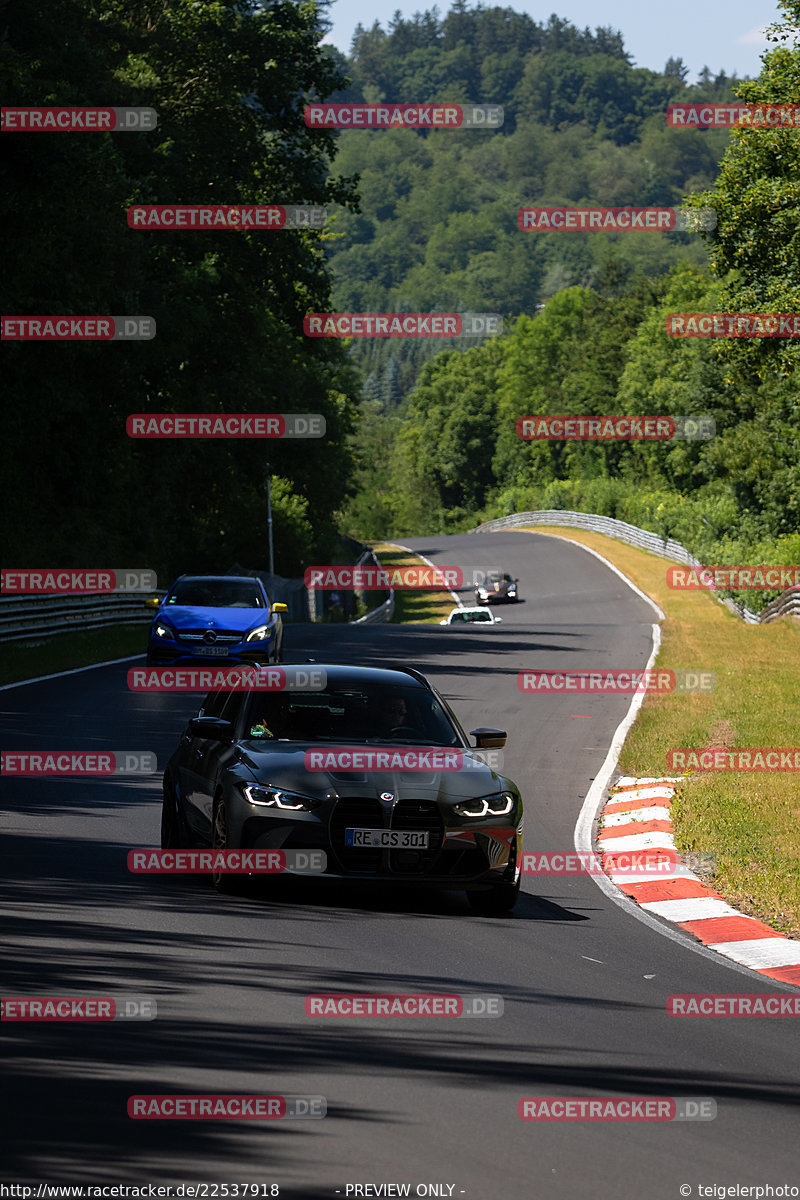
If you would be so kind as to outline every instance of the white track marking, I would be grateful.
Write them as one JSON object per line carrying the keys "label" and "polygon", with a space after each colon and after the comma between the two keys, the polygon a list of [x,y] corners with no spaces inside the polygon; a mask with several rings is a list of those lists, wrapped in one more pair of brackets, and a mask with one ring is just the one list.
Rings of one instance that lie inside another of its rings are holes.
{"label": "white track marking", "polygon": [[622,812],[603,813],[603,829],[623,826],[629,823],[638,823],[653,820],[670,820],[670,812],[668,808],[658,806],[629,810]]}
{"label": "white track marking", "polygon": [[707,897],[703,897],[643,902],[641,907],[650,912],[676,923],[735,916],[740,915],[738,910],[723,900]]}
{"label": "white track marking", "polygon": [[778,936],[779,937],[726,942],[713,944],[710,948],[742,965],[754,969],[800,965],[800,943]]}
{"label": "white track marking", "polygon": [[144,653],[115,660],[110,660],[39,677],[24,680],[0,686],[0,690],[7,690],[67,676],[86,671],[117,664],[134,661],[143,658]]}
{"label": "white track marking", "polygon": [[626,852],[648,849],[675,849],[673,834],[662,831],[657,831],[618,837],[600,832],[597,839],[599,848],[604,853],[611,853]]}

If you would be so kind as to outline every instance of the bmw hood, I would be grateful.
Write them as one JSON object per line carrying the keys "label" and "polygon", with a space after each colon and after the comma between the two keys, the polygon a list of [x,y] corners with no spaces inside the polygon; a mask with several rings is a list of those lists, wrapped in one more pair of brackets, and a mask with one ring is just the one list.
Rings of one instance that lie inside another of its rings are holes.
{"label": "bmw hood", "polygon": [[[341,795],[375,797],[387,791],[399,798],[422,798],[453,804],[507,790],[517,793],[516,786],[476,757],[476,752],[466,748],[457,752],[460,763],[456,769],[425,769],[412,771],[400,769],[364,769],[360,765],[366,752],[387,751],[402,758],[407,751],[413,750],[423,765],[425,752],[455,760],[455,752],[442,747],[376,746],[362,744],[336,747],[323,743],[276,743],[268,749],[251,742],[242,744],[239,750],[240,762],[260,784],[277,786],[303,794],[334,798]],[[335,751],[352,751],[355,770],[325,769],[327,757]],[[323,769],[309,769],[309,763]]]}

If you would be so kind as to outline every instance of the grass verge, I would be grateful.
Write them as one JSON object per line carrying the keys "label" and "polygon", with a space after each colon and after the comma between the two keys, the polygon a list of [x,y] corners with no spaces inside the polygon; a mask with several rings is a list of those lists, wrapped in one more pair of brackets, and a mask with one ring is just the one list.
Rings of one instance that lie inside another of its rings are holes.
{"label": "grass verge", "polygon": [[58,634],[48,639],[27,644],[11,643],[4,647],[0,672],[0,684],[12,683],[141,653],[145,653],[148,626],[145,622],[137,625],[114,626],[79,632]]}
{"label": "grass verge", "polygon": [[[442,618],[446,617],[455,605],[451,595],[446,590],[438,591],[410,591],[396,590],[394,613],[391,623],[438,623]],[[372,547],[383,567],[416,567],[427,565],[419,557],[390,543],[380,543]]]}
{"label": "grass verge", "polygon": [[[679,773],[667,769],[666,751],[675,748],[797,748],[800,725],[800,623],[788,617],[765,625],[747,626],[706,592],[672,591],[665,582],[669,561],[599,534],[559,528],[558,535],[593,548],[610,561],[665,611],[658,666],[715,671],[717,688],[713,692],[646,696],[620,756],[620,770],[634,776],[660,776]],[[716,859],[716,871],[708,881],[734,906],[790,936],[800,937],[800,779],[796,772],[700,772],[678,785],[671,813],[678,850],[710,852]],[[553,527],[532,527],[537,532],[555,534]]]}

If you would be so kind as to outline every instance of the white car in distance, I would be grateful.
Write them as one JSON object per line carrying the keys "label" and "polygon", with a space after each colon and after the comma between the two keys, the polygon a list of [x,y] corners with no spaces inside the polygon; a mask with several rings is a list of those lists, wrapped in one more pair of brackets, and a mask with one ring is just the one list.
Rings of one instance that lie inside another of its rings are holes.
{"label": "white car in distance", "polygon": [[489,608],[479,607],[462,607],[452,609],[447,618],[440,620],[439,625],[476,624],[492,624],[501,623],[502,618],[496,615]]}

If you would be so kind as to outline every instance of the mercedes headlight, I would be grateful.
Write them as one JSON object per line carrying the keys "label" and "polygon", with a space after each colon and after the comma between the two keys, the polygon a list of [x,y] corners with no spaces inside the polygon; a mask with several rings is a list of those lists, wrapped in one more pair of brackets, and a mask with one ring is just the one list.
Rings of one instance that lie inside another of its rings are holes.
{"label": "mercedes headlight", "polygon": [[271,635],[271,630],[269,626],[265,624],[259,626],[248,633],[246,638],[246,642],[265,640]]}
{"label": "mercedes headlight", "polygon": [[156,636],[161,637],[167,637],[174,638],[174,634],[171,628],[161,621],[157,621],[155,624],[154,629]]}
{"label": "mercedes headlight", "polygon": [[279,788],[267,785],[258,785],[246,783],[240,785],[242,791],[249,803],[262,807],[293,811],[310,810],[322,803],[319,799],[292,792]]}
{"label": "mercedes headlight", "polygon": [[497,794],[470,800],[455,805],[453,811],[460,816],[475,818],[491,817],[508,815],[514,809],[515,799],[512,793],[506,792]]}

